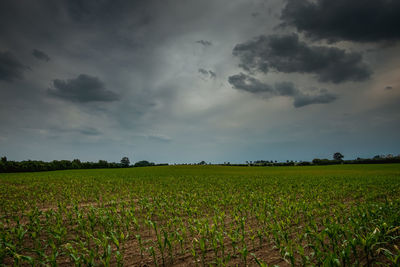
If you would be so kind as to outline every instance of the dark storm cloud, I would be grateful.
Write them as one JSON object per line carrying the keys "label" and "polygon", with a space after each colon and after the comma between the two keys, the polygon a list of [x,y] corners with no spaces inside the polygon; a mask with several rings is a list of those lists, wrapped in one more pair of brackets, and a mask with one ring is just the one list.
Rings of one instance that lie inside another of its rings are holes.
{"label": "dark storm cloud", "polygon": [[98,19],[99,15],[104,17],[107,13],[103,11],[108,7],[112,7],[113,6],[109,5],[109,1],[88,1],[70,0],[66,0],[68,1],[64,1],[67,7],[67,10],[70,16],[76,20],[83,22],[89,21],[94,19]]}
{"label": "dark storm cloud", "polygon": [[50,59],[50,57],[45,53],[39,50],[35,49],[32,51],[32,55],[38,59],[41,60],[48,62]]}
{"label": "dark storm cloud", "polygon": [[213,79],[216,78],[216,73],[210,70],[202,69],[204,68],[199,68],[198,71],[200,73],[204,76],[208,77]]}
{"label": "dark storm cloud", "polygon": [[361,53],[350,52],[334,47],[312,46],[300,41],[297,34],[289,35],[272,35],[268,36],[262,35],[248,42],[236,45],[233,51],[233,55],[237,56],[241,59],[240,67],[249,72],[258,71],[266,73],[271,69],[281,72],[288,73],[306,73],[315,74],[319,81],[324,82],[328,82],[339,83],[347,81],[362,81],[366,80],[370,77],[371,72],[364,62]]}
{"label": "dark storm cloud", "polygon": [[400,40],[400,1],[396,0],[329,0],[319,0],[315,1],[303,0],[288,0],[286,5],[281,14],[281,18],[285,25],[295,26],[299,32],[304,32],[311,37],[333,41],[347,40],[361,42],[372,42],[388,40]]}
{"label": "dark storm cloud", "polygon": [[119,100],[119,95],[113,92],[106,89],[104,84],[98,77],[91,76],[84,74],[80,74],[77,78],[73,79],[64,80],[56,79],[53,82],[53,88],[47,90],[48,94],[54,96],[67,100],[75,102],[83,102],[81,103],[98,101],[99,102],[108,102],[115,101]]}
{"label": "dark storm cloud", "polygon": [[[74,0],[63,0],[57,1],[43,0],[35,2],[26,2],[6,0],[0,2],[0,36],[2,36],[2,46],[12,49],[17,52],[29,51],[33,48],[39,48],[47,53],[55,48],[59,51],[58,58],[64,57],[66,52],[75,55],[82,54],[81,58],[89,59],[95,53],[106,53],[111,49],[117,49],[117,55],[124,49],[130,49],[142,46],[147,41],[143,39],[160,38],[159,33],[154,31],[148,35],[143,33],[152,20],[151,14],[159,12],[155,9],[157,0],[139,1],[109,0],[80,1]],[[75,49],[76,45],[80,49]]]}
{"label": "dark storm cloud", "polygon": [[[126,15],[135,13],[135,18],[132,18],[132,20],[140,19],[142,24],[146,24],[151,21],[150,14],[151,8],[155,1],[135,1],[113,0],[79,1],[81,0],[63,0],[64,4],[68,13],[72,18],[80,23],[110,21],[114,21],[124,17]],[[141,16],[137,15],[141,14]]]}
{"label": "dark storm cloud", "polygon": [[22,79],[23,77],[23,72],[28,69],[28,68],[18,61],[18,60],[12,53],[8,51],[2,52],[0,50],[0,81],[3,80],[3,81],[12,82],[18,79]]}
{"label": "dark storm cloud", "polygon": [[199,40],[195,42],[201,44],[204,46],[210,46],[213,44],[209,41],[205,40]]}
{"label": "dark storm cloud", "polygon": [[255,78],[245,74],[241,73],[236,75],[230,76],[228,79],[229,83],[236,89],[246,91],[255,94],[259,94],[267,98],[270,98],[276,96],[285,96],[292,97],[294,101],[292,105],[297,108],[313,104],[325,104],[330,103],[336,100],[338,98],[333,94],[329,93],[327,90],[323,89],[318,90],[317,94],[307,94],[296,88],[294,84],[290,82],[283,82],[277,83],[273,86],[262,82]]}

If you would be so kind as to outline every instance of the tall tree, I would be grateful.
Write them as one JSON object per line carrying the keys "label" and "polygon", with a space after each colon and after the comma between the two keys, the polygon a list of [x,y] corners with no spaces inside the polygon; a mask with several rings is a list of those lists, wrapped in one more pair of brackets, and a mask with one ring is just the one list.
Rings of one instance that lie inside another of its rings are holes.
{"label": "tall tree", "polygon": [[335,160],[341,160],[345,157],[339,152],[335,152],[337,153],[334,153],[333,158]]}
{"label": "tall tree", "polygon": [[130,161],[128,157],[123,157],[120,162],[122,163],[120,164],[124,167],[129,167],[130,163]]}

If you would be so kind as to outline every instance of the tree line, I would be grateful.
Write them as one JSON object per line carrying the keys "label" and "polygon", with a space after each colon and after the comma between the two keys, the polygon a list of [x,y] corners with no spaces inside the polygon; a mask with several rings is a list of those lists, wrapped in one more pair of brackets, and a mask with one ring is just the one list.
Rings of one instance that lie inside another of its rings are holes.
{"label": "tree line", "polygon": [[[351,164],[377,164],[396,163],[400,163],[400,155],[396,156],[390,155],[392,154],[386,155],[377,155],[372,158],[361,158],[359,157],[355,159],[349,160],[343,160],[344,156],[339,152],[333,154],[332,159],[322,158],[324,159],[316,158],[311,161],[290,161],[288,160],[285,162],[270,161],[260,160],[252,162],[246,162],[246,164],[239,164],[242,166],[300,166],[323,165]],[[233,165],[231,164],[223,164],[226,165]]]}
{"label": "tree line", "polygon": [[54,160],[50,162],[40,161],[35,160],[17,161],[10,161],[5,157],[1,157],[0,164],[0,173],[11,172],[27,172],[50,171],[57,170],[80,169],[90,169],[113,168],[119,168],[138,167],[153,166],[168,165],[166,164],[157,164],[145,160],[139,161],[132,165],[127,157],[123,157],[119,163],[113,162],[108,162],[105,160],[100,160],[97,162],[82,162],[78,159],[71,160]]}
{"label": "tree line", "polygon": [[[30,160],[22,161],[11,161],[7,160],[7,157],[1,157],[0,164],[0,173],[13,172],[27,172],[50,171],[57,170],[80,169],[91,169],[114,168],[144,167],[151,166],[163,166],[168,165],[167,163],[157,164],[144,160],[131,164],[128,157],[123,157],[119,163],[112,162],[108,162],[105,160],[100,160],[97,162],[81,162],[78,158],[71,161],[67,160],[54,160],[50,162]],[[284,162],[260,160],[254,161],[248,161],[244,164],[232,164],[229,162],[225,162],[222,164],[208,164],[212,165],[237,166],[301,166],[324,165],[349,164],[373,164],[396,163],[400,163],[400,155],[396,156],[390,155],[378,155],[372,158],[359,158],[351,160],[343,160],[344,157],[341,153],[337,152],[333,154],[332,159],[322,159],[316,158],[311,161],[288,161]],[[188,164],[191,165],[209,165],[204,161],[198,162],[200,163]],[[188,165],[186,164],[177,164],[180,165]]]}

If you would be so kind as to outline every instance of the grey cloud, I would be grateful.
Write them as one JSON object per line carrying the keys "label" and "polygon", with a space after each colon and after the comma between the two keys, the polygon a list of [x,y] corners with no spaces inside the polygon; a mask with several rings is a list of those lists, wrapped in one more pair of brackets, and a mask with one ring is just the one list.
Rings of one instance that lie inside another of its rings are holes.
{"label": "grey cloud", "polygon": [[167,143],[172,141],[172,139],[168,136],[160,134],[148,134],[150,135],[146,135],[144,136],[150,140],[159,142],[163,142]]}
{"label": "grey cloud", "polygon": [[394,0],[327,0],[319,0],[315,1],[303,0],[288,0],[282,12],[281,17],[285,25],[294,26],[298,31],[303,32],[312,37],[320,39],[327,39],[330,41],[336,41],[345,40],[361,42],[392,41],[400,39],[400,1]]}
{"label": "grey cloud", "polygon": [[101,135],[101,132],[98,130],[94,128],[89,127],[87,128],[83,128],[78,130],[78,132],[84,135],[95,136]]}
{"label": "grey cloud", "polygon": [[278,95],[287,96],[293,96],[299,93],[298,89],[294,86],[294,84],[290,82],[281,82],[275,84],[275,90],[280,94]]}
{"label": "grey cloud", "polygon": [[208,71],[202,68],[200,68],[198,69],[199,73],[200,73],[204,75],[208,75]]}
{"label": "grey cloud", "polygon": [[209,41],[205,40],[199,40],[195,42],[201,44],[204,46],[210,46],[213,44]]}
{"label": "grey cloud", "polygon": [[255,79],[255,78],[242,73],[228,77],[228,81],[234,88],[252,93],[275,93],[275,91],[273,87],[267,84],[263,83],[257,79]]}
{"label": "grey cloud", "polygon": [[73,133],[74,134],[80,134],[90,136],[98,136],[102,134],[98,129],[91,127],[63,127],[65,126],[60,127],[56,126],[51,126],[53,127],[48,127],[47,131],[56,135],[67,134]]}
{"label": "grey cloud", "polygon": [[316,104],[325,104],[330,103],[336,100],[337,96],[328,92],[324,89],[320,89],[318,94],[314,95],[304,94],[297,94],[294,98],[294,103],[293,103],[296,108],[302,107],[307,105]]}
{"label": "grey cloud", "polygon": [[170,143],[173,139],[170,137],[166,135],[157,133],[142,133],[144,134],[140,134],[134,135],[145,139],[146,139],[153,142],[168,143]]}
{"label": "grey cloud", "polygon": [[8,51],[2,52],[0,50],[0,80],[6,81],[8,82],[12,82],[18,79],[22,79],[23,77],[23,72],[28,68],[18,61],[18,60],[12,53]]}
{"label": "grey cloud", "polygon": [[38,59],[41,60],[48,62],[50,59],[50,58],[47,54],[42,51],[35,49],[32,51],[32,55]]}
{"label": "grey cloud", "polygon": [[54,96],[67,100],[75,102],[83,102],[81,103],[98,101],[101,102],[108,102],[115,101],[119,100],[119,95],[113,92],[106,89],[104,84],[98,77],[91,76],[84,74],[80,74],[77,78],[73,79],[63,80],[57,79],[53,80],[53,88],[47,90],[48,94]]}
{"label": "grey cloud", "polygon": [[204,68],[199,68],[198,71],[200,73],[204,76],[208,77],[213,79],[216,78],[216,73],[210,70],[202,69]]}
{"label": "grey cloud", "polygon": [[238,56],[241,62],[239,66],[251,73],[255,71],[259,71],[266,73],[271,69],[281,72],[288,73],[308,73],[316,75],[319,81],[324,82],[328,82],[339,83],[347,81],[362,81],[366,80],[371,76],[371,72],[363,60],[362,54],[353,52],[347,52],[341,49],[333,47],[312,46],[300,41],[297,34],[292,34],[288,35],[272,35],[268,36],[262,35],[248,42],[236,45],[233,51],[233,55]]}
{"label": "grey cloud", "polygon": [[259,94],[265,97],[270,98],[276,96],[285,96],[292,97],[294,101],[292,105],[297,108],[313,104],[325,104],[330,103],[336,100],[337,96],[331,93],[324,89],[320,89],[317,94],[307,94],[296,88],[294,84],[290,82],[283,82],[277,83],[273,86],[262,82],[255,78],[245,74],[241,73],[236,75],[230,76],[228,79],[229,83],[236,89],[246,91],[255,94]]}
{"label": "grey cloud", "polygon": [[212,78],[216,78],[216,73],[210,70],[209,71],[210,77]]}

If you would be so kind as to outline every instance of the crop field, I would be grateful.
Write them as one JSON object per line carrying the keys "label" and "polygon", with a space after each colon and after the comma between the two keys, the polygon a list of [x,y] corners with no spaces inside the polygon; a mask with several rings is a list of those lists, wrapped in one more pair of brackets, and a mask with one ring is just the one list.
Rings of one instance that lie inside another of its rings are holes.
{"label": "crop field", "polygon": [[380,165],[350,165],[295,167],[170,166],[117,169],[77,170],[34,173],[0,174],[0,266],[172,266],[311,266],[400,266],[400,164]]}

